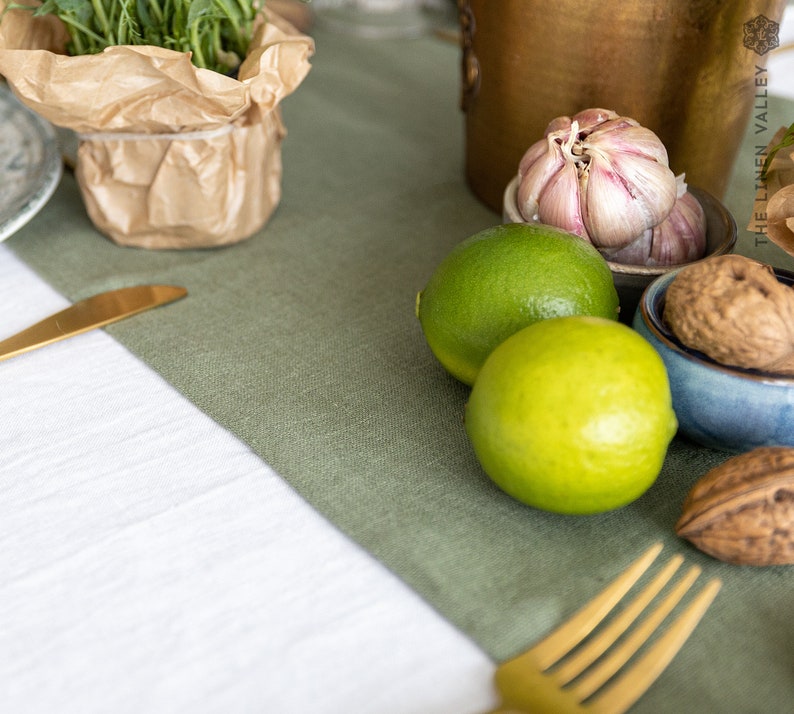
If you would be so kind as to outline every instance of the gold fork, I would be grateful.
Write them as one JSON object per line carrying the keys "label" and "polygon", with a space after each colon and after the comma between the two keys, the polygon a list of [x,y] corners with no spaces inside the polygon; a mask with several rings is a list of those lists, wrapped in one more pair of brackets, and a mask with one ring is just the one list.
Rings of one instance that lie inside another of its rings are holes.
{"label": "gold fork", "polygon": [[685,642],[716,596],[722,583],[717,579],[709,581],[678,617],[635,663],[613,678],[652,635],[690,589],[700,573],[700,568],[693,565],[630,633],[630,626],[662,591],[683,562],[683,556],[675,555],[629,604],[589,639],[585,641],[647,570],[662,550],[662,545],[657,543],[649,549],[605,589],[570,619],[526,652],[502,664],[496,671],[495,680],[503,704],[490,714],[517,714],[522,711],[554,714],[575,713],[622,714],[643,694],[664,670]]}

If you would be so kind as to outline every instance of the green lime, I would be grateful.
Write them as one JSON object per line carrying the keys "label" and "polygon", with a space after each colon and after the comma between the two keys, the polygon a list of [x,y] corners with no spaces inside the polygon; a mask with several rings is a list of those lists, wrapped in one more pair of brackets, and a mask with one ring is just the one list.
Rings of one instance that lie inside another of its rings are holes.
{"label": "green lime", "polygon": [[541,320],[568,315],[592,315],[617,320],[618,297],[608,264],[593,246],[577,236],[553,227],[535,224],[505,224],[485,230],[465,240],[453,249],[437,268],[417,298],[416,311],[430,349],[445,369],[462,382],[471,385],[486,358],[497,345],[522,328]]}
{"label": "green lime", "polygon": [[645,339],[625,325],[600,318],[575,316],[547,320],[530,326],[513,335],[494,350],[479,373],[466,408],[465,426],[477,457],[490,478],[507,493],[530,506],[561,513],[584,514],[601,512],[621,507],[642,495],[656,480],[677,427],[666,369],[659,355]]}

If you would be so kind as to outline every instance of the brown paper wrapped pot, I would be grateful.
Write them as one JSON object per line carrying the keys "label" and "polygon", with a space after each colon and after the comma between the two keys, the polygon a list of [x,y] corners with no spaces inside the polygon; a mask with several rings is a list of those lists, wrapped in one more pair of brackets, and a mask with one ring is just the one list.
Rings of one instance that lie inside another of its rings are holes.
{"label": "brown paper wrapped pot", "polygon": [[280,111],[276,109],[251,125],[231,125],[230,130],[203,138],[153,138],[128,140],[107,138],[82,140],[79,145],[76,175],[87,211],[96,228],[120,245],[153,249],[214,247],[231,244],[249,237],[264,225],[278,205],[281,195],[281,142],[285,133],[280,118]]}
{"label": "brown paper wrapped pot", "polygon": [[281,143],[286,133],[281,120],[279,102],[299,85],[308,72],[314,42],[271,13],[259,22],[248,54],[236,79],[192,65],[188,54],[151,46],[112,46],[99,54],[71,57],[45,49],[11,46],[14,39],[0,36],[0,70],[18,97],[29,107],[56,125],[76,131],[79,136],[76,175],[88,213],[97,229],[121,245],[149,248],[199,248],[226,245],[248,238],[265,224],[281,198]]}

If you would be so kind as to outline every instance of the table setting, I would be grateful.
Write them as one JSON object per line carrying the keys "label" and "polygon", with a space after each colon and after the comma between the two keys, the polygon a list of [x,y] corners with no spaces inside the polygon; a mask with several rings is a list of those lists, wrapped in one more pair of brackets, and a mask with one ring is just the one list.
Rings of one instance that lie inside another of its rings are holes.
{"label": "table setting", "polygon": [[[722,587],[688,641],[631,707],[631,712],[790,712],[794,701],[794,572],[789,565],[743,566],[713,557],[675,533],[685,499],[695,482],[733,456],[727,448],[701,445],[681,432],[671,439],[659,476],[643,495],[621,508],[588,515],[564,515],[526,506],[500,489],[483,471],[463,425],[471,388],[445,371],[429,348],[417,316],[417,297],[443,259],[466,238],[504,222],[502,207],[484,202],[466,176],[465,45],[456,25],[374,37],[311,20],[312,6],[299,3],[301,29],[279,20],[239,78],[191,75],[185,84],[224,89],[224,116],[181,128],[185,155],[238,140],[222,123],[267,124],[267,177],[252,178],[268,205],[232,242],[195,242],[179,227],[177,241],[160,246],[127,241],[96,216],[86,183],[100,202],[108,198],[87,171],[86,148],[78,158],[63,133],[15,97],[28,91],[9,69],[9,86],[0,85],[2,191],[0,195],[0,342],[92,296],[136,285],[179,286],[178,299],[0,361],[4,409],[0,434],[0,710],[27,714],[103,712],[473,714],[500,706],[494,672],[566,621],[652,546],[703,571],[698,583],[719,579]],[[760,157],[778,130],[794,122],[794,5],[786,5],[775,47],[765,58],[759,90],[721,198],[737,228],[730,251],[792,272],[794,258],[752,225]],[[100,131],[114,131],[124,157],[138,153],[127,134],[173,130],[108,123]],[[89,126],[75,126],[81,143],[105,143]],[[239,111],[240,92],[255,95],[256,112]],[[201,216],[200,201],[179,197],[178,208]],[[159,206],[146,216],[182,225]],[[252,89],[264,74],[278,89],[260,91]],[[108,166],[122,176],[108,147]]]}

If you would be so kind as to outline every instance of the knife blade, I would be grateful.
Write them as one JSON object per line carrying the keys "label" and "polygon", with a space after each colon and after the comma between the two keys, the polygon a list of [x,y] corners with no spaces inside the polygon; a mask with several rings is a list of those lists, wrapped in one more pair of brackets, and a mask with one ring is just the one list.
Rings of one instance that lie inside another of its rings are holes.
{"label": "knife blade", "polygon": [[0,361],[7,359],[32,350],[115,322],[152,308],[172,302],[186,296],[188,291],[183,287],[167,285],[140,285],[107,291],[79,301],[67,308],[46,318],[39,322],[0,342]]}

